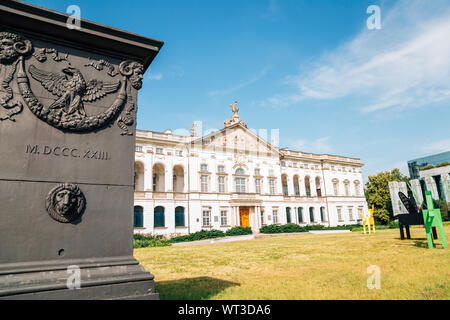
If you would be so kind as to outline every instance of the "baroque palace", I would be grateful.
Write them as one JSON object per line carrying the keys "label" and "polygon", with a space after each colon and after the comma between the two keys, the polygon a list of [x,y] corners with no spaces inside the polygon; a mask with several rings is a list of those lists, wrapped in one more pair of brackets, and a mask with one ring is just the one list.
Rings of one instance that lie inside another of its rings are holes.
{"label": "baroque palace", "polygon": [[278,148],[253,132],[239,116],[236,103],[232,105],[233,117],[224,123],[224,128],[201,137],[197,136],[194,124],[191,136],[174,135],[169,129],[163,133],[138,130],[136,136],[135,170],[134,221],[135,232],[157,235],[187,234],[203,230],[219,229],[224,231],[235,226],[251,227],[255,233],[264,225],[293,223],[302,225],[315,224],[330,226],[360,223],[361,215],[367,213],[367,205],[363,190],[361,169],[363,165],[359,159],[333,155],[307,153]]}

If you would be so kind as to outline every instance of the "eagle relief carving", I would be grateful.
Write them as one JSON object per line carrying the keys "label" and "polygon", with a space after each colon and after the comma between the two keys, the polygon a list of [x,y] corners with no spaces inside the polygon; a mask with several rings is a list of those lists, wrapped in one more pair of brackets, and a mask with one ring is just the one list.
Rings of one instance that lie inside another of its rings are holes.
{"label": "eagle relief carving", "polygon": [[[118,68],[122,78],[114,81],[105,81],[95,78],[87,79],[79,68],[72,66],[67,55],[60,57],[55,49],[39,49],[32,55],[38,63],[46,62],[45,54],[53,54],[53,61],[62,64],[59,72],[45,70],[45,65],[40,66],[30,63],[27,70],[25,66],[25,60],[33,51],[32,43],[19,35],[7,32],[0,32],[0,84],[0,111],[5,111],[0,113],[0,120],[8,120],[16,121],[13,117],[22,111],[22,101],[37,118],[60,130],[70,132],[89,132],[102,129],[115,120],[128,103],[127,114],[119,118],[118,126],[123,130],[127,130],[126,126],[131,126],[134,122],[132,118],[135,117],[135,107],[130,95],[131,91],[129,85],[138,91],[142,86],[143,72],[142,64],[132,61],[123,61]],[[84,103],[92,103],[112,94],[116,95],[115,100],[103,113],[88,115],[84,107]],[[55,98],[49,103],[42,104],[31,90],[30,81],[36,81]],[[15,78],[22,100],[15,97],[10,85]]]}

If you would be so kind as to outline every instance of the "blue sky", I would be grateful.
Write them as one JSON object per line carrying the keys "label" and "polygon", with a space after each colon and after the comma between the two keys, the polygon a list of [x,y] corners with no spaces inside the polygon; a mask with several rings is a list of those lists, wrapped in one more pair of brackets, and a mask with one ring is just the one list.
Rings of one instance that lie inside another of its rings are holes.
{"label": "blue sky", "polygon": [[[240,117],[253,129],[280,129],[280,146],[307,152],[336,154],[361,158],[364,177],[397,167],[407,174],[406,160],[450,150],[450,0],[369,1],[361,0],[230,0],[226,1],[188,0],[129,1],[103,0],[90,1],[36,0],[26,2],[63,12],[71,5],[79,5],[83,18],[164,41],[165,45],[146,74],[144,86],[139,95],[138,128],[157,131],[168,129],[187,132],[194,121],[202,121],[204,129],[222,128],[224,120],[231,116],[230,102],[239,101]],[[366,25],[369,4],[381,7],[381,29],[369,30]]]}

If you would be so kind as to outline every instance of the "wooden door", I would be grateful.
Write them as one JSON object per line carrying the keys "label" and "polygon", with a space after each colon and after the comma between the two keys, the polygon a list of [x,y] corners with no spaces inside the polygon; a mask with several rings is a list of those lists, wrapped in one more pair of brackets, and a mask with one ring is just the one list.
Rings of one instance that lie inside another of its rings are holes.
{"label": "wooden door", "polygon": [[240,215],[240,226],[244,227],[248,227],[250,226],[249,215],[249,209],[247,208],[241,208],[239,209]]}

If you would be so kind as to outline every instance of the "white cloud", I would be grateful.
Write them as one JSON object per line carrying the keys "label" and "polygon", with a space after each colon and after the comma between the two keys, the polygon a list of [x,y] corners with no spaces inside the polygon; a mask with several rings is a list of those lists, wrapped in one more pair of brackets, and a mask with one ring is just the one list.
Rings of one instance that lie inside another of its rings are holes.
{"label": "white cloud", "polygon": [[418,107],[435,103],[450,99],[450,9],[448,2],[437,0],[432,2],[419,0],[415,1],[400,1],[384,17],[382,12],[382,30],[363,29],[354,39],[331,52],[322,56],[319,60],[300,74],[287,77],[287,83],[296,90],[288,94],[279,94],[265,100],[261,105],[286,106],[307,99],[335,99],[345,97],[358,97],[368,102],[360,107],[362,112],[369,112],[396,107]]}
{"label": "white cloud", "polygon": [[268,68],[266,66],[265,68],[261,70],[258,74],[251,79],[247,81],[242,82],[232,87],[223,89],[210,91],[208,94],[211,96],[221,95],[225,95],[233,92],[248,86],[256,82],[262,78],[267,72]]}
{"label": "white cloud", "polygon": [[425,153],[433,154],[445,152],[450,151],[450,139],[445,139],[437,141],[423,147],[422,150]]}
{"label": "white cloud", "polygon": [[305,140],[303,139],[299,139],[291,142],[289,147],[296,151],[310,152],[319,153],[328,153],[333,152],[333,149],[330,144],[329,141],[331,137],[330,136],[326,136],[326,137],[317,138],[317,139],[310,141]]}
{"label": "white cloud", "polygon": [[153,80],[158,81],[162,79],[163,78],[163,74],[162,73],[158,73],[154,74],[150,73],[148,76],[148,80]]}

